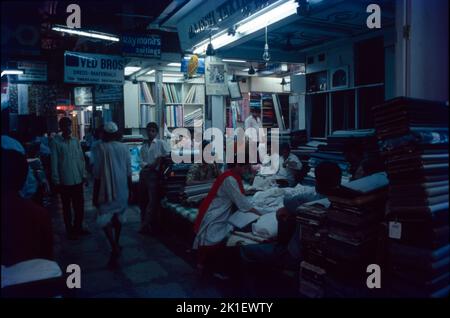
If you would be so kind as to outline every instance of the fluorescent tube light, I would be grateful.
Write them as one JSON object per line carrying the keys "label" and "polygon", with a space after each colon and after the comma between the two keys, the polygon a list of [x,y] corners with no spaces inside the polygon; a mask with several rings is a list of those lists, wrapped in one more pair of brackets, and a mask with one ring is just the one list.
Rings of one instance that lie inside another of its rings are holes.
{"label": "fluorescent tube light", "polygon": [[124,75],[127,76],[128,76],[140,70],[141,68],[142,67],[128,66],[126,67],[125,67],[124,71]]}
{"label": "fluorescent tube light", "polygon": [[117,42],[121,40],[117,37],[113,35],[98,32],[94,31],[84,31],[80,29],[70,28],[63,26],[53,26],[51,30],[70,34],[88,37],[104,40],[107,40]]}
{"label": "fluorescent tube light", "polygon": [[293,0],[278,5],[274,5],[273,9],[270,10],[256,17],[251,17],[243,23],[237,27],[236,31],[241,34],[246,35],[253,33],[263,28],[286,18],[292,15],[297,13],[298,3]]}
{"label": "fluorescent tube light", "polygon": [[246,68],[241,71],[245,72],[248,72],[249,70],[249,68]]}
{"label": "fluorescent tube light", "polygon": [[22,70],[5,70],[1,72],[1,77],[3,77],[5,75],[19,75],[24,74],[24,71]]}
{"label": "fluorescent tube light", "polygon": [[150,70],[150,71],[146,73],[146,75],[150,75],[154,73],[156,71],[154,70]]}
{"label": "fluorescent tube light", "polygon": [[167,64],[167,66],[177,67],[181,67],[181,63],[171,63]]}
{"label": "fluorescent tube light", "polygon": [[177,74],[173,73],[164,73],[163,76],[168,77],[184,77],[184,74],[180,73]]}
{"label": "fluorescent tube light", "polygon": [[[218,36],[217,36],[211,40],[212,45],[214,49],[217,49],[233,42],[236,40],[235,38],[227,33],[224,33]],[[204,54],[209,43],[210,43],[209,39],[208,39],[204,41],[195,46],[195,48],[193,52],[195,54]]]}
{"label": "fluorescent tube light", "polygon": [[[225,30],[211,38],[211,42],[215,50],[227,45],[245,36],[255,32],[263,28],[279,21],[297,13],[298,3],[294,0],[287,1],[282,0],[272,4],[263,14],[258,12],[244,20],[236,27],[236,36],[229,35],[227,30]],[[193,54],[205,54],[207,46],[210,42],[210,38],[200,42],[193,47]]]}
{"label": "fluorescent tube light", "polygon": [[236,63],[245,63],[247,62],[243,60],[227,59],[222,59],[223,62]]}

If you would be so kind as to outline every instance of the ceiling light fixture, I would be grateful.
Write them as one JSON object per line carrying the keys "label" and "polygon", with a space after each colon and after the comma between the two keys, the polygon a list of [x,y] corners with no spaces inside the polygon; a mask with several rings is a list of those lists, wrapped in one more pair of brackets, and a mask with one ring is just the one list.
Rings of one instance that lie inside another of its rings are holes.
{"label": "ceiling light fixture", "polygon": [[132,66],[129,66],[125,67],[124,71],[124,75],[127,76],[128,76],[140,70],[142,68],[140,67]]}
{"label": "ceiling light fixture", "polygon": [[20,75],[24,74],[24,71],[22,70],[5,70],[1,72],[1,77],[3,77],[5,75]]}
{"label": "ceiling light fixture", "polygon": [[184,74],[180,73],[164,73],[163,76],[168,77],[184,77]]}
{"label": "ceiling light fixture", "polygon": [[175,62],[171,62],[173,63],[168,63],[167,66],[176,67],[181,67],[181,63]]}
{"label": "ceiling light fixture", "polygon": [[102,40],[106,40],[115,42],[119,42],[120,38],[116,36],[110,34],[93,31],[84,31],[80,29],[69,28],[69,27],[58,25],[56,25],[52,27],[53,32],[54,31],[71,34],[76,35],[93,38]]}
{"label": "ceiling light fixture", "polygon": [[150,70],[150,71],[146,73],[146,75],[150,75],[154,73],[156,71],[154,70]]}
{"label": "ceiling light fixture", "polygon": [[205,53],[210,42],[216,50],[229,44],[241,38],[279,21],[297,13],[298,3],[294,0],[284,1],[286,0],[281,0],[274,3],[261,11],[252,15],[244,20],[235,28],[236,32],[234,36],[225,30],[206,40],[201,41],[193,47],[193,53],[196,54],[206,54]]}
{"label": "ceiling light fixture", "polygon": [[229,59],[222,59],[223,62],[236,63],[245,63],[247,62],[243,60]]}
{"label": "ceiling light fixture", "polygon": [[298,2],[291,0],[280,4],[281,0],[275,3],[271,6],[271,9],[262,14],[261,14],[256,17],[252,16],[247,19],[237,27],[237,32],[240,34],[247,35],[255,32],[263,28],[286,18],[297,13]]}

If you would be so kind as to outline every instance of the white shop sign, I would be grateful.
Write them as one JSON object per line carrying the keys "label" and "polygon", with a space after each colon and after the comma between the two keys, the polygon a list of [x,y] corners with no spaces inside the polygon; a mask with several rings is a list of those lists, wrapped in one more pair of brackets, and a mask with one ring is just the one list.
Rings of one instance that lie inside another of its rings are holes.
{"label": "white shop sign", "polygon": [[24,74],[18,75],[18,81],[33,81],[31,82],[47,81],[47,63],[19,61],[21,62],[17,62],[17,67],[19,70],[23,70]]}
{"label": "white shop sign", "polygon": [[95,103],[99,104],[111,102],[119,102],[123,100],[123,86],[119,85],[96,85],[95,88],[95,96],[94,94]]}
{"label": "white shop sign", "polygon": [[118,56],[92,54],[66,51],[64,61],[64,82],[69,83],[89,84],[122,85],[124,81],[124,62],[122,57]]}

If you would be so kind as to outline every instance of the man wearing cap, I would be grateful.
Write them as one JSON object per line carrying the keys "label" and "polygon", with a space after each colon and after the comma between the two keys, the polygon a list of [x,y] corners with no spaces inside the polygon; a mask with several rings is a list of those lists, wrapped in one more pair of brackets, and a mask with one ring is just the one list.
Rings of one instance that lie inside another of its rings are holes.
{"label": "man wearing cap", "polygon": [[[60,194],[63,207],[63,211],[64,221],[67,233],[69,239],[76,239],[78,235],[90,234],[82,228],[84,214],[84,192],[83,185],[87,179],[84,156],[79,140],[71,136],[71,132],[72,120],[68,117],[64,117],[59,120],[59,125],[62,135],[56,135],[51,145],[51,164],[52,180]],[[73,221],[71,210],[73,206],[75,216]]]}

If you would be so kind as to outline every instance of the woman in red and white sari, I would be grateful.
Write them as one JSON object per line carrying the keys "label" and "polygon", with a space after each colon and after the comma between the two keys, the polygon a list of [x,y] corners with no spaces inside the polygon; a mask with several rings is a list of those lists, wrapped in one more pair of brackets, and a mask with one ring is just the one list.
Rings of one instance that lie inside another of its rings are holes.
{"label": "woman in red and white sari", "polygon": [[250,167],[247,163],[237,164],[228,165],[229,169],[218,176],[207,196],[202,202],[200,206],[198,215],[195,221],[194,228],[196,235],[193,245],[193,248],[198,250],[198,269],[203,270],[206,262],[217,257],[225,247],[226,241],[234,227],[227,221],[233,212],[233,204],[239,210],[245,212],[252,212],[260,215],[261,213],[254,208],[249,200],[245,195],[244,189],[241,177]]}

